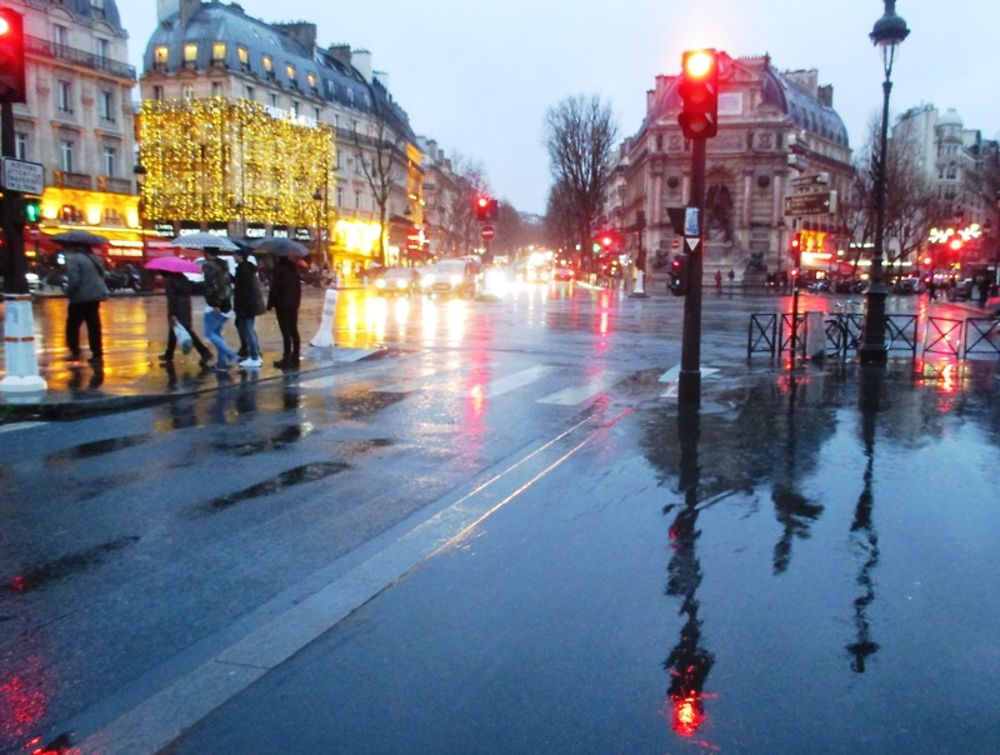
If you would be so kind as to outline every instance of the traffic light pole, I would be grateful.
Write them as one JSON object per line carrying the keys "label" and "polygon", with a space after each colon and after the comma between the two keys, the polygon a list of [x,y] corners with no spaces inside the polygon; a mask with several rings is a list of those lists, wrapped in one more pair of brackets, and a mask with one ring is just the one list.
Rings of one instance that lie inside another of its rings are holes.
{"label": "traffic light pole", "polygon": [[[21,215],[22,193],[4,189],[2,203],[0,207],[0,220],[4,233],[3,264],[4,294],[27,294],[26,263],[24,251],[23,222]],[[13,109],[11,102],[3,101],[0,106],[0,151],[3,157],[15,157],[15,143]]]}
{"label": "traffic light pole", "polygon": [[685,299],[681,366],[678,388],[678,399],[680,406],[688,408],[698,408],[700,404],[701,383],[700,359],[704,226],[705,175],[706,160],[706,137],[692,139],[692,162],[690,206],[698,209],[698,239],[694,249],[689,251],[689,277],[688,290]]}

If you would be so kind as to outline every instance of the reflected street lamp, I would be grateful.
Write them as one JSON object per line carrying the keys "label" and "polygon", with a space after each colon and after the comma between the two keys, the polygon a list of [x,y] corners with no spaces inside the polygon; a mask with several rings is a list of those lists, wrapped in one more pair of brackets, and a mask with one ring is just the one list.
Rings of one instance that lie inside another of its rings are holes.
{"label": "reflected street lamp", "polygon": [[141,245],[142,243],[142,258],[144,265],[147,259],[147,239],[145,231],[145,201],[143,191],[147,171],[144,165],[140,162],[134,166],[133,171],[139,196],[138,205]]}
{"label": "reflected street lamp", "polygon": [[885,0],[885,13],[875,24],[869,36],[874,44],[881,48],[885,78],[883,84],[883,107],[879,157],[876,181],[876,218],[874,248],[870,277],[871,281],[866,294],[865,320],[858,352],[861,364],[884,364],[887,359],[885,340],[885,302],[887,294],[883,269],[887,150],[890,91],[892,87],[891,74],[896,48],[909,35],[905,20],[895,13],[895,0]]}

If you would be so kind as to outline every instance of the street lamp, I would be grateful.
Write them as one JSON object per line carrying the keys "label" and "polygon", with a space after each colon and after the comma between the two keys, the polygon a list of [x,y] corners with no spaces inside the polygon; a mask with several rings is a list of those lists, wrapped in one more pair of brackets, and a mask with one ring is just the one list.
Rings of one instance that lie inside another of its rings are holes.
{"label": "street lamp", "polygon": [[910,34],[904,19],[895,13],[895,0],[885,0],[885,13],[875,24],[869,36],[873,43],[881,48],[885,78],[883,84],[883,107],[879,159],[876,181],[876,217],[874,251],[870,275],[871,282],[866,294],[865,318],[859,350],[860,361],[864,364],[884,364],[887,358],[885,339],[885,302],[887,290],[884,280],[883,266],[887,149],[890,92],[892,87],[891,74],[896,48]]}
{"label": "street lamp", "polygon": [[316,204],[316,255],[320,263],[321,269],[326,270],[325,257],[322,247],[322,240],[321,221],[322,211],[323,193],[319,187],[313,193],[312,198]]}
{"label": "street lamp", "polygon": [[140,162],[134,166],[133,171],[139,195],[138,204],[138,210],[140,230],[140,235],[142,247],[142,258],[144,264],[147,258],[147,239],[145,231],[145,202],[143,192],[143,187],[145,182],[147,171],[144,165]]}

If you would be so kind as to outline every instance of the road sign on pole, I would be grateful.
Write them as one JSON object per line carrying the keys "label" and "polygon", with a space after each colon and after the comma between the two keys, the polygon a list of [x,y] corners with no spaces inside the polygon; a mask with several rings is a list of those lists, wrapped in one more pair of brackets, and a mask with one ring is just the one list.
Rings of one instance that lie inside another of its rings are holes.
{"label": "road sign on pole", "polygon": [[837,191],[832,191],[818,193],[790,195],[785,197],[785,214],[791,216],[826,215],[837,213]]}
{"label": "road sign on pole", "polygon": [[495,237],[496,231],[495,227],[491,225],[487,224],[482,226],[481,231],[481,237],[485,240],[489,240]]}
{"label": "road sign on pole", "polygon": [[9,157],[3,157],[0,166],[0,185],[4,189],[34,195],[41,195],[44,191],[44,165],[37,163],[19,160]]}

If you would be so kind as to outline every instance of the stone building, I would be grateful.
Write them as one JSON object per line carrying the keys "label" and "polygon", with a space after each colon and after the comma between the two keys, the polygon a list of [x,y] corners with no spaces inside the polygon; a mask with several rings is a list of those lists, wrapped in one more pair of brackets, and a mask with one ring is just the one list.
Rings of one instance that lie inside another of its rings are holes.
{"label": "stone building", "polygon": [[[195,0],[158,0],[158,26],[147,44],[140,84],[144,102],[178,102],[213,99],[241,104],[266,114],[266,119],[256,121],[258,133],[270,122],[279,129],[290,123],[300,129],[321,131],[336,143],[322,177],[310,176],[315,166],[303,168],[303,182],[290,197],[286,182],[263,180],[263,168],[239,157],[239,149],[219,179],[228,183],[216,191],[228,216],[221,222],[217,216],[150,218],[169,231],[176,224],[214,229],[220,225],[233,236],[293,235],[313,242],[317,227],[324,246],[346,265],[370,262],[377,254],[380,237],[385,238],[387,262],[397,261],[411,236],[422,226],[423,158],[405,112],[389,94],[386,74],[373,70],[372,53],[341,44],[320,47],[315,24],[302,22],[269,24],[247,15],[238,4]],[[303,220],[304,205],[314,201],[317,221]],[[364,169],[381,162],[382,168],[373,185]],[[299,145],[294,138],[285,147],[289,155],[298,154]],[[153,143],[141,145],[144,165]],[[251,131],[244,129],[241,138],[245,144]]]}
{"label": "stone building", "polygon": [[25,233],[28,258],[52,249],[45,236],[84,226],[110,239],[112,256],[140,256],[142,249],[133,173],[135,142],[131,93],[136,78],[134,68],[128,64],[128,35],[122,27],[115,0],[1,0],[0,5],[12,8],[24,16],[27,102],[13,105],[16,158],[41,163],[45,169],[45,190],[41,200],[42,222]]}
{"label": "stone building", "polygon": [[[848,245],[838,215],[792,216],[786,213],[786,196],[803,191],[836,191],[840,200],[847,198],[853,172],[846,128],[833,107],[833,87],[819,85],[817,70],[777,71],[768,55],[725,60],[720,64],[719,133],[707,143],[705,238],[705,277],[732,269],[738,278],[779,273],[791,267],[790,240],[794,233],[808,239],[810,252],[803,265],[826,266],[834,260],[837,250]],[[645,213],[643,240],[652,273],[663,270],[672,251],[680,251],[682,240],[674,235],[665,208],[689,202],[691,149],[676,120],[682,105],[678,90],[679,76],[657,76],[655,88],[647,92],[647,115],[637,134],[626,141],[619,163],[626,187],[615,186],[616,211],[624,228],[638,228],[640,213]],[[629,233],[634,257],[637,239]],[[797,185],[817,181],[809,188]]]}

